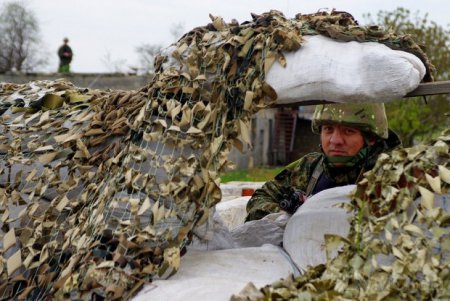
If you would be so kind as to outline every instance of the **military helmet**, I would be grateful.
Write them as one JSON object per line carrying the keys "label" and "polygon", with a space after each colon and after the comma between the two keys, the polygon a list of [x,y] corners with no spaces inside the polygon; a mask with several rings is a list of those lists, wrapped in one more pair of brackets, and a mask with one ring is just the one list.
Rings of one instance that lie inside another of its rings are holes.
{"label": "military helmet", "polygon": [[381,138],[386,139],[388,138],[388,125],[384,105],[383,103],[361,103],[359,104],[331,104],[317,105],[313,116],[312,125],[312,129],[314,133],[320,133],[320,126],[324,124],[333,123],[337,123],[350,126],[355,127],[365,132],[369,132],[374,134]]}

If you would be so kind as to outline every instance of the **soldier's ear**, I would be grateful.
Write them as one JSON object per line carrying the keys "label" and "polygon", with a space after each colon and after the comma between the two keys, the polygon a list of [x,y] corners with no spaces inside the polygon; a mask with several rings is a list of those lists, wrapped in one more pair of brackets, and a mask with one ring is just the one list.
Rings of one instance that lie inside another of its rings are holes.
{"label": "soldier's ear", "polygon": [[371,133],[365,133],[364,135],[365,141],[367,145],[371,146],[375,144],[377,142],[378,138],[377,136]]}

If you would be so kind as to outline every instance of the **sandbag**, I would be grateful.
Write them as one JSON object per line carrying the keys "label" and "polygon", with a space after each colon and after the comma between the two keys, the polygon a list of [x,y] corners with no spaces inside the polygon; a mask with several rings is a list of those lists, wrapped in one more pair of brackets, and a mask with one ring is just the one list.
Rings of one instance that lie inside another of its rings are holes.
{"label": "sandbag", "polygon": [[349,185],[325,190],[318,193],[307,200],[288,221],[285,230],[283,240],[283,246],[294,262],[300,270],[305,270],[308,265],[316,265],[326,262],[326,254],[324,248],[324,234],[337,234],[346,237],[349,231],[349,216],[345,210],[336,206],[337,204],[350,202],[349,194],[357,186]]}
{"label": "sandbag", "polygon": [[239,197],[232,200],[219,202],[216,206],[215,209],[217,213],[223,221],[226,226],[227,226],[230,231],[243,224],[244,224],[246,216],[246,207],[247,203],[251,196],[245,196],[243,197]]}
{"label": "sandbag", "polygon": [[281,212],[277,213],[274,213],[267,215],[261,219],[247,222],[237,227],[231,231],[231,234],[235,247],[257,247],[266,244],[281,245],[283,239],[283,235],[285,231],[286,224],[291,215],[285,212]]}
{"label": "sandbag", "polygon": [[238,197],[242,196],[243,191],[244,189],[248,189],[255,190],[260,188],[266,183],[263,181],[258,182],[236,181],[231,181],[229,182],[220,184],[220,188],[222,193],[222,197],[221,202],[225,202],[236,199]]}
{"label": "sandbag", "polygon": [[232,249],[236,247],[236,245],[230,232],[229,228],[222,219],[219,213],[217,212],[215,206],[210,212],[207,222],[200,226],[195,229],[193,237],[191,242],[186,246],[188,250],[201,250],[205,251],[207,250],[211,251],[213,250]]}
{"label": "sandbag", "polygon": [[[306,201],[289,220],[286,226],[283,239],[283,247],[300,270],[305,270],[309,264],[312,266],[326,262],[326,254],[324,246],[324,234],[335,234],[343,237],[347,237],[349,232],[351,215],[342,208],[338,207],[339,204],[350,202],[350,194],[356,185],[349,185],[325,190],[313,196]],[[418,197],[406,210],[409,219],[415,224],[431,239],[431,231],[426,226],[417,222],[416,209],[422,201],[422,197]],[[434,207],[442,208],[445,212],[450,212],[450,195],[446,194],[442,195],[434,194]],[[379,265],[387,265],[392,263],[394,259],[393,254],[385,255],[378,254],[376,258]],[[329,255],[333,258],[337,253],[337,249]],[[377,237],[382,240],[387,239],[383,236]],[[392,239],[397,239],[394,234]]]}
{"label": "sandbag", "polygon": [[297,271],[281,248],[271,245],[265,245],[257,248],[245,248],[215,251],[190,251],[182,257],[180,270],[168,280],[157,280],[145,286],[133,300],[137,301],[150,300],[190,301],[207,300],[230,300],[231,296],[242,290],[249,281],[259,287],[286,277],[290,274],[296,274]]}
{"label": "sandbag", "polygon": [[[216,211],[212,218],[210,218],[209,222],[201,227],[207,232],[210,233],[206,236],[195,235],[193,241],[187,246],[188,250],[201,250],[206,251],[254,247],[258,247],[266,244],[270,244],[278,246],[282,244],[286,223],[291,215],[284,212],[274,213],[270,214],[259,220],[250,221],[239,225],[232,229],[223,221],[221,215]],[[245,207],[240,207],[241,215],[245,212]],[[205,225],[208,225],[206,230]]]}
{"label": "sandbag", "polygon": [[384,102],[399,99],[417,87],[426,73],[426,68],[420,59],[414,55],[403,51],[393,50],[383,44],[372,42],[361,43],[357,42],[341,42],[322,36],[304,36],[305,40],[300,49],[294,52],[285,53],[286,67],[282,67],[279,63],[273,65],[266,76],[266,80],[274,89],[278,95],[277,104],[284,104],[306,100],[324,100],[347,103],[360,102]]}

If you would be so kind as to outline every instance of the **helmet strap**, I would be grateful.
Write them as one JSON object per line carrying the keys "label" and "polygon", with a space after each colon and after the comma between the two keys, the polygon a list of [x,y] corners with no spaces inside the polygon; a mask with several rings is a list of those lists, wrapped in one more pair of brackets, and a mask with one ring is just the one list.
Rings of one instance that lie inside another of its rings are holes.
{"label": "helmet strap", "polygon": [[329,166],[333,168],[338,167],[352,167],[356,165],[366,158],[369,151],[368,146],[364,146],[356,155],[352,156],[325,156],[325,163]]}

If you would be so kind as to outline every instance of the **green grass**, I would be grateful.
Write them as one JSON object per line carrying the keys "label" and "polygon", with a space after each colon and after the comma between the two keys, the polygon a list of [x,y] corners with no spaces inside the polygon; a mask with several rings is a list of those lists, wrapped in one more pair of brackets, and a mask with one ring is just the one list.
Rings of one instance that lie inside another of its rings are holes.
{"label": "green grass", "polygon": [[247,181],[254,182],[265,181],[273,179],[275,175],[276,175],[285,167],[258,167],[260,168],[255,168],[247,170],[238,170],[222,173],[221,179],[221,183],[225,183],[233,181]]}

